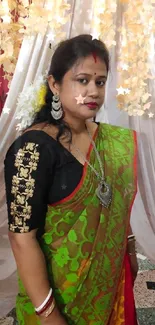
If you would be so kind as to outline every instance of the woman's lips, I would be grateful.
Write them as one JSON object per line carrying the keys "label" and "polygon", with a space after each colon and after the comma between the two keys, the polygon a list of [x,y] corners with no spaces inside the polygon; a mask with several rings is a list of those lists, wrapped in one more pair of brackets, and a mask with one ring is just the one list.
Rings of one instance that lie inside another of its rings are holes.
{"label": "woman's lips", "polygon": [[85,105],[92,109],[96,109],[98,106],[99,105],[95,102],[91,102],[89,103],[85,103]]}

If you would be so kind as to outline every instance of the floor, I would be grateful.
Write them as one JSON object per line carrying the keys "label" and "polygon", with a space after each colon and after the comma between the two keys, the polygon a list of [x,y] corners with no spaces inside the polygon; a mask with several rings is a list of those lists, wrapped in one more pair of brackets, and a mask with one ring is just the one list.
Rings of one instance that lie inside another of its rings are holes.
{"label": "floor", "polygon": [[[139,264],[139,271],[137,279],[135,285],[135,298],[139,325],[155,325],[155,267],[144,255],[139,253],[137,256]],[[0,284],[1,289],[0,298],[0,325],[16,325],[15,316],[15,312],[13,307],[15,303],[15,297],[14,293],[17,289],[16,278],[16,274],[13,275],[7,282],[3,281],[3,285]],[[4,301],[4,291],[6,297]],[[8,314],[8,310],[10,311]],[[7,313],[7,317],[5,317],[6,315]]]}
{"label": "floor", "polygon": [[135,298],[137,310],[137,314],[139,322],[139,325],[155,325],[155,265],[150,262],[147,258],[140,254],[138,254],[139,270],[138,276],[135,285]]}

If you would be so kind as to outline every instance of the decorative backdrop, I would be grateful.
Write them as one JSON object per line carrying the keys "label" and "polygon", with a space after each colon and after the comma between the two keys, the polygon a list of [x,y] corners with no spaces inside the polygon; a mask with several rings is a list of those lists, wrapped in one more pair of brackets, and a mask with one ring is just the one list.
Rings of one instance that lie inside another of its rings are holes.
{"label": "decorative backdrop", "polygon": [[[155,79],[152,73],[152,65],[148,59],[154,58],[154,44],[155,22],[154,16],[155,10],[155,0],[134,0],[136,1],[128,0],[91,0],[91,8],[87,10],[89,22],[84,22],[84,30],[91,29],[94,38],[101,38],[107,45],[109,49],[119,44],[118,53],[117,51],[118,59],[117,69],[119,76],[117,83],[117,92],[118,108],[128,112],[129,116],[141,116],[145,114],[145,117],[152,118],[155,114],[151,111],[152,107],[152,95],[148,88],[149,81]],[[47,30],[47,25],[50,30],[46,35],[52,47],[57,41],[66,38],[64,27],[69,21],[74,22],[71,18],[72,13],[71,8],[71,1],[59,0],[46,1],[38,0],[25,0],[21,1],[17,0],[1,0],[1,24],[0,24],[2,39],[2,53],[0,56],[0,62],[3,66],[5,73],[5,78],[11,81],[15,68],[21,45],[24,36],[29,38],[37,34],[44,35]],[[80,10],[84,13],[82,5],[76,15],[80,14]],[[87,7],[88,0],[85,2]],[[119,15],[122,11],[122,16]]]}

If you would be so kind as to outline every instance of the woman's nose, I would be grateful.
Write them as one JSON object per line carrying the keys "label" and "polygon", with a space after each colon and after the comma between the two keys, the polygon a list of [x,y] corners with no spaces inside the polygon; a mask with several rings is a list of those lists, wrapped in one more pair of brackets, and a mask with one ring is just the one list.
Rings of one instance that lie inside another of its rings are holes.
{"label": "woman's nose", "polygon": [[98,97],[98,93],[99,94],[98,88],[95,82],[93,82],[93,81],[89,83],[88,92],[88,93],[90,97],[94,97],[94,98]]}

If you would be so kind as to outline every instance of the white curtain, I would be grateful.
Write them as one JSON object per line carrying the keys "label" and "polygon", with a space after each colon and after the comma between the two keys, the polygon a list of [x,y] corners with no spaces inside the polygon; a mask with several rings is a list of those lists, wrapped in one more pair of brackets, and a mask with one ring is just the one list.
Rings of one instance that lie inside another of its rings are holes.
{"label": "white curtain", "polygon": [[[155,189],[155,152],[154,148],[155,134],[155,119],[146,120],[141,117],[130,117],[124,112],[118,110],[116,100],[117,68],[117,54],[119,43],[117,46],[111,50],[110,54],[111,58],[111,71],[109,75],[105,104],[98,115],[97,119],[104,122],[127,127],[135,129],[138,133],[138,144],[140,162],[139,189],[132,211],[132,227],[138,242],[141,246],[148,257],[155,261],[155,201],[154,197]],[[4,172],[3,167],[3,163],[6,152],[10,145],[19,134],[16,130],[17,120],[15,120],[17,99],[20,92],[33,82],[48,69],[49,64],[52,53],[49,47],[49,42],[46,36],[37,35],[30,38],[32,39],[24,39],[20,52],[16,68],[8,95],[0,121],[0,210],[0,286],[6,293],[6,300],[10,295],[7,284],[14,278],[15,264],[8,241],[7,232],[7,213],[5,199]],[[88,33],[92,32],[90,26],[92,11],[92,5],[93,1],[74,0],[70,0],[71,8],[71,20],[64,28],[67,33],[67,37],[72,37],[81,33]],[[155,114],[155,103],[153,81],[150,85],[150,90],[153,96],[153,104],[152,108]],[[1,308],[0,316],[3,316],[7,311]],[[11,299],[8,309],[14,304],[14,300]],[[10,114],[5,114],[7,108],[10,108]],[[13,297],[16,289],[13,285]],[[122,13],[118,12],[119,21]],[[118,22],[118,19],[116,19],[116,26]]]}

